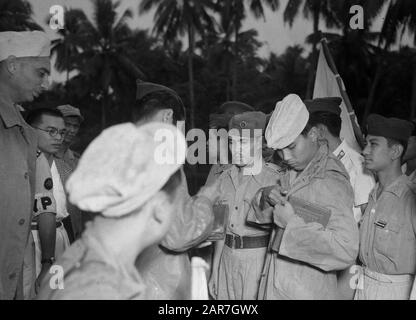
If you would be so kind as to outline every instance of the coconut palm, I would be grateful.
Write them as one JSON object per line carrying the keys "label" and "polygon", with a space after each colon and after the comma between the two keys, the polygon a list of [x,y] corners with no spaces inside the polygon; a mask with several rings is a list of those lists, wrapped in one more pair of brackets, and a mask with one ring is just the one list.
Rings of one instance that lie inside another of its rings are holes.
{"label": "coconut palm", "polygon": [[57,66],[60,70],[64,69],[68,72],[72,70],[78,70],[84,83],[89,83],[89,92],[101,101],[101,124],[102,130],[106,125],[106,113],[112,99],[128,99],[135,90],[135,81],[138,77],[142,79],[146,77],[137,66],[131,62],[128,54],[130,43],[133,33],[126,23],[132,16],[131,10],[126,10],[118,16],[117,12],[120,2],[114,2],[110,0],[93,0],[93,18],[91,22],[80,10],[68,10],[66,14],[67,24],[65,30],[61,31],[62,39],[55,41],[54,51],[57,55]]}
{"label": "coconut palm", "polygon": [[165,42],[171,42],[187,34],[189,43],[188,54],[188,67],[189,89],[190,111],[190,121],[191,127],[195,127],[195,106],[194,83],[194,64],[193,60],[195,45],[195,39],[197,35],[203,35],[205,31],[213,28],[214,22],[209,10],[213,5],[212,1],[208,0],[144,0],[140,3],[139,10],[140,14],[146,13],[156,7],[156,11],[154,17],[154,32],[158,35],[162,35]]}
{"label": "coconut palm", "polygon": [[33,20],[32,16],[33,12],[31,4],[27,1],[21,0],[0,0],[0,31],[15,31],[38,30],[42,30],[42,28]]}
{"label": "coconut palm", "polygon": [[240,55],[239,38],[243,33],[241,32],[242,24],[246,16],[246,5],[248,6],[248,10],[253,14],[256,19],[262,18],[265,19],[265,9],[266,7],[273,11],[278,10],[280,2],[279,0],[247,0],[246,3],[242,0],[229,0],[225,1],[221,0],[217,0],[215,7],[220,16],[220,25],[226,42],[230,43],[232,35],[234,34],[233,46],[232,73],[232,98],[233,100],[237,99],[237,88],[238,76],[237,67]]}

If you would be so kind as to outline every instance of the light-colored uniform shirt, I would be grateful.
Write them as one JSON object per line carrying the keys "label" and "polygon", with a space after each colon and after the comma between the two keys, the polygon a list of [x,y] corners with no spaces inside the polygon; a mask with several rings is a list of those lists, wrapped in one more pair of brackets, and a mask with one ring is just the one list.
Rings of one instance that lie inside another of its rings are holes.
{"label": "light-colored uniform shirt", "polygon": [[[260,248],[246,249],[232,249],[225,245],[225,240],[215,242],[212,272],[209,283],[210,294],[216,299],[256,299],[260,277],[266,253],[266,246]],[[264,164],[261,172],[256,175],[242,175],[239,182],[238,170],[236,166],[230,166],[222,172],[218,178],[220,182],[219,186],[221,195],[218,201],[220,204],[228,205],[229,213],[226,229],[226,233],[231,235],[244,236],[268,236],[270,232],[266,230],[247,224],[247,218],[252,208],[251,201],[255,196],[259,189],[275,185],[280,175],[279,169],[275,164]]]}
{"label": "light-colored uniform shirt", "polygon": [[30,229],[35,189],[35,182],[37,139],[34,129],[27,125],[13,103],[0,94],[0,222],[0,300],[18,298],[23,298],[23,279],[22,274],[24,257]]}
{"label": "light-colored uniform shirt", "polygon": [[370,196],[369,202],[361,223],[360,230],[360,260],[363,265],[371,270],[379,273],[392,275],[415,274],[416,270],[416,205],[415,186],[406,175],[402,175],[391,184],[384,189],[377,199],[377,191],[380,184],[377,184]]}
{"label": "light-colored uniform shirt", "polygon": [[364,159],[360,154],[349,146],[345,140],[344,140],[333,153],[342,163],[346,168],[354,194],[354,205],[353,209],[354,217],[357,223],[361,220],[362,214],[360,206],[367,203],[369,195],[374,187],[375,181],[372,173],[365,169],[363,163]]}
{"label": "light-colored uniform shirt", "polygon": [[89,223],[86,230],[80,239],[73,244],[56,263],[55,266],[61,266],[63,272],[62,289],[59,288],[59,280],[58,273],[46,276],[41,285],[41,289],[37,299],[40,300],[132,300],[145,299],[145,292],[146,288],[140,275],[135,270],[128,272],[125,268],[112,253],[105,249],[101,244],[93,223]]}
{"label": "light-colored uniform shirt", "polygon": [[[48,161],[43,153],[39,152],[37,154],[36,169],[36,174],[35,197],[33,211],[32,225],[36,225],[40,214],[49,213],[56,215],[56,203],[53,194],[53,182],[51,177],[51,173]],[[25,299],[33,299],[35,295],[34,290],[35,281],[41,270],[41,251],[38,233],[37,229],[32,231],[29,236],[28,244],[26,250],[23,273],[24,281],[24,295]]]}

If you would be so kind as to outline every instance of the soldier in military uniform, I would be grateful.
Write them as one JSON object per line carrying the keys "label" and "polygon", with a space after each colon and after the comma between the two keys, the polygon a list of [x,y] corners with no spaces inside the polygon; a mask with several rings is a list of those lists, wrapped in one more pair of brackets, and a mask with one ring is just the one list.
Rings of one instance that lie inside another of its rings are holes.
{"label": "soldier in military uniform", "polygon": [[[118,299],[122,300],[133,299],[144,299],[152,297],[152,290],[135,266],[136,257],[148,246],[159,243],[169,229],[179,200],[181,177],[180,168],[185,161],[186,141],[182,133],[172,125],[152,122],[139,127],[129,123],[108,128],[91,143],[81,158],[77,169],[69,179],[68,184],[69,199],[82,210],[100,213],[93,221],[88,223],[87,227],[81,238],[72,245],[57,262],[57,266],[61,266],[63,279],[50,276],[43,281],[38,299]],[[159,129],[168,132],[176,143],[172,144],[164,144],[164,150],[171,161],[156,162],[155,151],[162,142],[157,140],[156,134]]]}
{"label": "soldier in military uniform", "polygon": [[65,162],[69,164],[72,170],[76,168],[78,161],[81,155],[71,149],[71,145],[73,145],[77,137],[79,130],[84,119],[79,109],[70,105],[62,105],[55,108],[61,112],[64,118],[66,129],[66,135],[64,138],[62,145],[60,149],[55,155],[55,157],[61,159]]}
{"label": "soldier in military uniform", "polygon": [[45,156],[50,167],[51,176],[53,183],[52,191],[56,202],[56,226],[55,257],[57,258],[70,246],[68,234],[62,222],[69,214],[67,208],[68,201],[67,200],[63,182],[60,175],[53,155],[58,151],[66,134],[66,130],[62,114],[58,110],[52,109],[39,108],[31,111],[27,117],[27,123],[36,129],[36,133],[38,137],[39,145],[39,150],[41,150]]}
{"label": "soldier in military uniform", "polygon": [[33,299],[38,289],[40,283],[47,273],[55,260],[56,224],[56,206],[55,199],[53,195],[53,183],[50,168],[47,160],[43,152],[37,151],[36,174],[36,191],[34,200],[33,215],[31,226],[32,232],[30,233],[24,261],[24,295],[25,299]]}
{"label": "soldier in military uniform", "polygon": [[25,250],[30,232],[30,227],[35,189],[35,181],[37,138],[33,129],[25,123],[16,104],[32,101],[49,87],[48,78],[50,67],[50,41],[44,32],[35,31],[31,32],[9,32],[0,32],[0,165],[0,300],[7,299],[23,299],[23,278],[22,274]]}
{"label": "soldier in military uniform", "polygon": [[380,115],[372,114],[367,119],[368,127],[366,139],[367,144],[363,152],[366,168],[372,171],[376,174],[378,182],[370,195],[369,201],[360,226],[360,247],[359,260],[362,266],[362,271],[358,282],[355,299],[360,300],[405,300],[409,299],[416,270],[416,186],[401,170],[401,161],[406,149],[407,142],[413,129],[413,125],[407,121],[394,118],[386,118]]}
{"label": "soldier in military uniform", "polygon": [[[212,184],[224,170],[230,167],[228,144],[227,134],[224,138],[217,135],[210,136],[208,142],[208,151],[210,159],[209,164],[213,164],[210,170],[206,181],[206,185]],[[234,115],[246,112],[254,111],[254,108],[242,102],[236,101],[229,101],[224,103],[218,108],[218,112],[210,115],[209,129],[214,129],[219,130],[223,129],[227,132],[229,122]]]}
{"label": "soldier in military uniform", "polygon": [[[310,114],[309,122],[318,129],[320,139],[327,141],[329,149],[342,163],[345,167],[349,175],[349,179],[354,193],[354,208],[353,206],[354,217],[357,223],[361,220],[362,214],[365,210],[368,200],[369,195],[375,184],[374,178],[371,172],[365,169],[363,165],[363,156],[348,145],[347,141],[340,138],[341,126],[341,110],[340,105],[343,99],[336,97],[331,98],[320,98],[312,100],[305,100],[304,102]],[[353,299],[355,290],[350,285],[351,279],[354,275],[349,268],[338,274],[339,299]]]}
{"label": "soldier in military uniform", "polygon": [[337,272],[353,265],[358,253],[358,227],[352,212],[353,202],[353,194],[348,175],[343,165],[330,151],[326,143],[320,141],[317,128],[310,123],[310,116],[303,101],[296,94],[290,94],[277,104],[266,129],[265,136],[269,147],[276,150],[289,167],[289,170],[282,174],[277,184],[271,188],[265,188],[260,199],[257,203],[253,221],[261,225],[273,225],[273,230],[259,291],[259,299],[335,299],[337,295]]}
{"label": "soldier in military uniform", "polygon": [[[233,165],[223,171],[217,179],[219,184],[218,189],[221,196],[216,204],[228,207],[228,219],[226,219],[226,232],[225,239],[215,242],[214,254],[212,268],[212,273],[209,283],[210,294],[214,299],[227,300],[251,300],[257,298],[260,278],[266,254],[267,245],[269,241],[269,231],[247,225],[246,219],[252,209],[251,202],[258,190],[264,187],[273,185],[277,182],[279,175],[278,168],[271,164],[266,164],[262,158],[262,146],[263,132],[266,122],[266,115],[261,112],[247,112],[233,116],[229,123],[230,147]],[[257,173],[254,167],[260,163]]]}

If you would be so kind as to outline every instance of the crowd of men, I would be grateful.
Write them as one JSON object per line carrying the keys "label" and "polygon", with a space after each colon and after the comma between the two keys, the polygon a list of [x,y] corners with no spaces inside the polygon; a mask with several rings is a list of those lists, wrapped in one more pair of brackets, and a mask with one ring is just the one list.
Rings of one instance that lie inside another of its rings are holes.
{"label": "crowd of men", "polygon": [[[209,298],[222,300],[341,299],[371,300],[376,299],[400,300],[416,299],[416,141],[415,124],[409,121],[372,114],[367,118],[364,150],[354,150],[341,135],[341,99],[331,97],[307,101],[292,93],[277,103],[273,112],[267,115],[242,102],[227,101],[210,116],[210,129],[226,129],[229,137],[225,142],[217,136],[210,136],[208,147],[210,156],[218,163],[212,166],[205,184],[194,197],[189,195],[183,165],[186,161],[187,143],[183,132],[177,124],[184,121],[186,112],[182,100],[174,90],[161,85],[138,81],[132,121],[105,129],[80,156],[71,149],[84,118],[78,108],[68,105],[37,109],[22,113],[20,104],[32,101],[47,89],[50,70],[50,41],[42,31],[27,32],[0,32],[0,225],[0,299],[191,299],[191,270],[190,249],[211,245],[212,255],[205,257],[211,265],[207,273]],[[164,140],[164,156],[175,161],[158,161],[156,155],[161,145],[160,132],[173,138]],[[258,164],[261,170],[252,170]]]}

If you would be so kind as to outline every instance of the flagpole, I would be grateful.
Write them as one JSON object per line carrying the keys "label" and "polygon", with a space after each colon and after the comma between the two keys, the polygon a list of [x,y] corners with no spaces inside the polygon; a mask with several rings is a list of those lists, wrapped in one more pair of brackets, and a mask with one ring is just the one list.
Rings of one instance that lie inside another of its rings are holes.
{"label": "flagpole", "polygon": [[324,36],[321,40],[321,43],[323,51],[329,67],[334,74],[336,78],[339,89],[343,100],[344,100],[348,113],[349,117],[350,117],[353,129],[357,141],[362,149],[364,148],[365,144],[364,138],[361,129],[357,123],[357,118],[348,95],[342,79],[338,72],[332,56],[327,44],[327,40]]}

